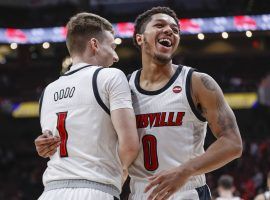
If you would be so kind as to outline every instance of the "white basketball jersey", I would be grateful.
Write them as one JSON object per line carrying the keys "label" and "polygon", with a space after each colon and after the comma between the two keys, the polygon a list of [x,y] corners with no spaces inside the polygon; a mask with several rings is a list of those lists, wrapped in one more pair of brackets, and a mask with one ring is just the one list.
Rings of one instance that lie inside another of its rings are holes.
{"label": "white basketball jersey", "polygon": [[43,182],[45,186],[50,181],[70,179],[85,179],[101,183],[115,185],[121,192],[121,184],[122,168],[117,149],[118,143],[117,135],[112,124],[110,116],[101,106],[101,100],[110,111],[121,108],[132,108],[130,91],[129,86],[124,73],[117,69],[109,68],[104,68],[98,73],[97,80],[97,86],[100,99],[96,99],[96,90],[93,91],[93,73],[101,67],[96,66],[88,66],[84,62],[71,67],[71,70],[66,73],[57,80],[47,86],[44,92],[40,113],[40,120],[42,131],[49,130],[55,135],[60,136],[61,140],[61,144],[56,153],[51,157],[46,170],[43,176]]}
{"label": "white basketball jersey", "polygon": [[[169,81],[162,89],[155,91],[146,91],[141,88],[139,84],[140,74],[140,70],[133,72],[129,81],[134,109],[136,116],[137,125],[140,142],[142,147],[137,158],[129,170],[131,178],[131,192],[136,192],[136,184],[140,184],[144,182],[148,182],[147,177],[163,170],[167,170],[180,165],[204,153],[204,141],[206,133],[207,124],[202,116],[195,109],[190,92],[190,81],[192,72],[191,68],[184,66],[179,66],[173,76]],[[181,188],[184,190],[199,187],[205,185],[205,175],[198,175],[190,178],[186,185]]]}
{"label": "white basketball jersey", "polygon": [[270,191],[266,191],[264,194],[265,200],[269,200],[270,198]]}

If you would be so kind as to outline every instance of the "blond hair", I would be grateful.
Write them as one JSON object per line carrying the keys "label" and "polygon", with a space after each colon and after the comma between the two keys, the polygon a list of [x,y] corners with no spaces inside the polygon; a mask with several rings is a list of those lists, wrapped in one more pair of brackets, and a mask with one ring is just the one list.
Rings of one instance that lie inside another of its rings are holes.
{"label": "blond hair", "polygon": [[67,24],[67,34],[66,43],[68,50],[70,54],[71,55],[75,53],[83,53],[85,50],[88,41],[92,38],[96,38],[102,42],[103,38],[103,32],[105,31],[109,31],[113,33],[113,28],[111,23],[107,20],[106,19],[94,14],[90,13],[82,12],[84,13],[79,13],[72,17],[71,18]]}

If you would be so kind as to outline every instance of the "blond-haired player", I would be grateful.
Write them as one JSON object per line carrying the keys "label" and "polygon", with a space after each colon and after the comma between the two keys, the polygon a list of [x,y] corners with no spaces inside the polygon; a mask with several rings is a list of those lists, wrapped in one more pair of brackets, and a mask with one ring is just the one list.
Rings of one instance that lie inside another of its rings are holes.
{"label": "blond-haired player", "polygon": [[[121,182],[124,173],[135,158],[137,154],[139,146],[138,137],[136,129],[134,112],[132,108],[130,90],[125,75],[120,70],[112,68],[106,68],[118,61],[118,57],[115,51],[115,46],[112,25],[105,19],[97,15],[89,13],[79,13],[71,18],[67,25],[67,46],[72,59],[73,64],[70,69],[57,80],[50,84],[46,87],[40,101],[40,121],[43,132],[51,132],[53,136],[58,136],[60,139],[60,145],[55,154],[51,156],[46,170],[43,175],[44,191],[40,197],[39,200],[80,199],[86,200],[88,199],[107,200],[118,199],[121,191]],[[50,138],[44,136],[40,136],[43,141]],[[54,144],[59,145],[57,138]]]}

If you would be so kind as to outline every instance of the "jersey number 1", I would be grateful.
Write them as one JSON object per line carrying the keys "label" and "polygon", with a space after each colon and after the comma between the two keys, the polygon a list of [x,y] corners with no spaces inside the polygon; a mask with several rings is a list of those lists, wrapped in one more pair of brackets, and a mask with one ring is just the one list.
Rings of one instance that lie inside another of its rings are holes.
{"label": "jersey number 1", "polygon": [[144,156],[144,164],[145,168],[149,171],[153,171],[157,169],[158,167],[157,147],[157,141],[155,136],[153,135],[144,135],[142,139],[143,148]]}
{"label": "jersey number 1", "polygon": [[60,145],[60,157],[67,157],[68,155],[66,144],[67,144],[68,134],[66,128],[66,122],[67,112],[60,112],[58,113],[57,114],[57,127],[59,134],[61,142]]}

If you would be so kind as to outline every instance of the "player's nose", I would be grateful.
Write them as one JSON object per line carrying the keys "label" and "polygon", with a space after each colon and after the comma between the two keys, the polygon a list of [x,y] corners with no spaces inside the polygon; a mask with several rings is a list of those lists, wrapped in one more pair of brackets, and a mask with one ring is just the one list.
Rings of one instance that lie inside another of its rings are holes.
{"label": "player's nose", "polygon": [[163,30],[164,33],[168,35],[172,35],[173,33],[173,31],[171,27],[169,26],[165,26]]}

